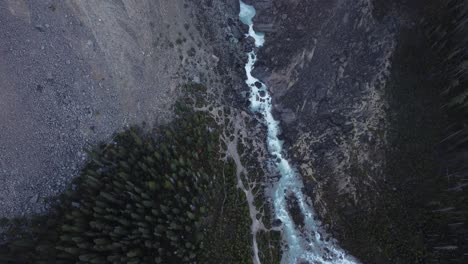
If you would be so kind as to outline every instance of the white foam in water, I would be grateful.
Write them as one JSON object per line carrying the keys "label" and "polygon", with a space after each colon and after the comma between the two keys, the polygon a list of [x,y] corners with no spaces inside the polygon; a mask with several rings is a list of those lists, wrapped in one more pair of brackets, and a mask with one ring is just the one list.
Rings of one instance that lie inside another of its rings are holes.
{"label": "white foam in water", "polygon": [[[282,141],[278,139],[279,129],[279,122],[275,120],[272,114],[272,108],[271,97],[268,92],[267,87],[251,74],[257,59],[255,51],[248,52],[248,62],[245,66],[247,78],[246,82],[251,91],[250,94],[251,111],[255,113],[259,113],[263,116],[264,120],[262,120],[267,127],[268,135],[267,142],[268,148],[275,166],[281,176],[272,193],[274,211],[276,217],[282,221],[282,234],[284,243],[283,254],[281,263],[286,264],[291,264],[307,262],[313,263],[334,264],[355,264],[359,262],[345,253],[346,252],[337,246],[335,241],[322,237],[323,232],[314,217],[314,210],[307,202],[305,197],[302,192],[303,185],[302,180],[289,163],[283,156]],[[240,12],[239,17],[241,22],[249,26],[249,33],[246,35],[255,38],[255,47],[262,47],[265,41],[264,34],[255,32],[253,28],[253,18],[256,13],[255,8],[240,1]],[[304,216],[304,227],[302,232],[297,229],[288,211],[286,197],[290,194],[294,195],[297,199],[299,208]],[[255,85],[257,82],[261,84],[260,89]],[[264,92],[263,98],[259,93]]]}
{"label": "white foam in water", "polygon": [[263,46],[265,40],[264,39],[264,34],[262,33],[256,33],[253,28],[253,18],[256,14],[256,11],[254,7],[246,4],[241,1],[240,2],[240,12],[239,16],[242,23],[249,26],[249,31],[248,36],[252,36],[255,40],[255,44],[258,48],[259,47]]}

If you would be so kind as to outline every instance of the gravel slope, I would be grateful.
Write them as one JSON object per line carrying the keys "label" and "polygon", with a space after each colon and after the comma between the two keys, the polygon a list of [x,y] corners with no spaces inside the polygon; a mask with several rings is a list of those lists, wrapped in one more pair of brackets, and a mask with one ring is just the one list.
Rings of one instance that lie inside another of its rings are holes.
{"label": "gravel slope", "polygon": [[171,107],[178,96],[180,84],[192,80],[205,82],[214,75],[213,69],[219,60],[195,26],[196,20],[194,4],[187,1],[151,0],[120,0],[60,1],[4,0],[0,4],[0,217],[11,217],[44,211],[44,199],[61,191],[78,172],[81,165],[87,158],[83,149],[98,142],[108,140],[112,134],[129,125],[145,122],[151,125],[166,122],[171,119]]}

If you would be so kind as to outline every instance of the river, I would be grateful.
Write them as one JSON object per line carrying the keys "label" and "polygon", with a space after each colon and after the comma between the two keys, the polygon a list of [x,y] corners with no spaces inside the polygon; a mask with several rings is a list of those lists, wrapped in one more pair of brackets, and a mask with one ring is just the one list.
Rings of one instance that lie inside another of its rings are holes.
{"label": "river", "polygon": [[[302,192],[303,184],[301,177],[294,168],[284,156],[283,143],[279,138],[280,130],[279,122],[275,119],[272,113],[272,99],[265,84],[251,75],[257,59],[256,49],[247,53],[248,61],[245,67],[247,77],[246,82],[250,89],[249,99],[250,103],[250,110],[254,113],[259,114],[263,119],[258,120],[267,127],[267,137],[266,141],[274,173],[280,173],[280,178],[271,192],[275,217],[282,221],[283,254],[281,264],[305,263],[342,264],[355,264],[359,262],[340,248],[334,240],[325,235],[317,220],[310,201]],[[242,23],[250,27],[246,37],[254,38],[256,48],[261,48],[265,42],[265,34],[254,31],[253,20],[256,13],[255,8],[240,1],[240,12],[239,17]],[[304,218],[304,227],[299,230],[296,226],[288,210],[288,197],[292,196],[296,198],[300,211]]]}

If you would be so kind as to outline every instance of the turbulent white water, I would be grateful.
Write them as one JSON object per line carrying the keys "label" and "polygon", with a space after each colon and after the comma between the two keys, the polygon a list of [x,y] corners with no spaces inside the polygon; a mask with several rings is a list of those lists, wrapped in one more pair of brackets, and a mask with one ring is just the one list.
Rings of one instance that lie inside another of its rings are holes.
{"label": "turbulent white water", "polygon": [[[282,141],[277,137],[280,131],[279,126],[279,122],[275,120],[272,114],[272,102],[267,87],[251,74],[257,59],[255,50],[248,53],[248,62],[245,66],[247,78],[246,82],[250,89],[250,106],[252,112],[261,114],[263,118],[262,122],[266,125],[268,133],[267,144],[275,168],[281,176],[278,182],[272,192],[273,204],[275,217],[282,221],[282,233],[284,244],[282,260],[282,264],[290,264],[307,262],[312,263],[335,264],[353,264],[358,263],[354,258],[348,255],[340,248],[335,243],[332,239],[325,239],[322,231],[318,223],[314,218],[315,214],[313,209],[302,192],[303,185],[302,180],[291,165],[283,156],[283,152]],[[253,26],[253,18],[256,13],[255,8],[240,1],[240,12],[239,17],[241,22],[250,27],[247,36],[255,38],[255,47],[260,48],[265,42],[264,34],[255,32]],[[291,195],[296,197],[300,210],[304,217],[304,222],[305,226],[299,231],[291,217],[288,211],[287,197]]]}

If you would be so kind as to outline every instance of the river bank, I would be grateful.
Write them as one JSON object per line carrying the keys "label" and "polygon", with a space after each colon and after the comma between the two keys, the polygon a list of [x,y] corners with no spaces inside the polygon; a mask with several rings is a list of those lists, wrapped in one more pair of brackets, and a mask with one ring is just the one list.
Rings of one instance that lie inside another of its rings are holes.
{"label": "river bank", "polygon": [[[44,92],[47,96],[30,99],[54,105],[57,98],[49,95],[70,82],[84,78],[91,83],[81,92],[83,96],[92,96],[93,102],[104,109],[114,107],[112,111],[91,109],[89,115],[91,133],[84,133],[82,129],[74,130],[77,125],[85,125],[80,112],[65,113],[70,122],[65,124],[62,118],[56,121],[61,130],[57,131],[50,126],[41,139],[29,138],[35,155],[19,160],[14,158],[27,150],[7,145],[0,159],[4,175],[0,175],[6,183],[1,189],[0,217],[17,218],[15,222],[1,221],[2,228],[16,227],[16,221],[21,230],[28,226],[29,217],[34,220],[38,214],[46,214],[49,209],[49,200],[67,189],[73,178],[77,177],[82,165],[89,161],[83,147],[90,148],[97,143],[110,141],[113,134],[131,125],[143,125],[144,129],[149,130],[171,121],[174,109],[173,104],[192,87],[203,90],[204,111],[208,112],[225,130],[221,141],[232,148],[229,153],[233,155],[239,150],[236,162],[241,162],[245,170],[237,180],[246,184],[244,189],[252,195],[244,197],[233,179],[226,179],[227,202],[229,207],[223,210],[224,202],[219,204],[220,212],[213,217],[211,243],[214,249],[212,262],[221,260],[234,262],[250,259],[251,230],[243,227],[248,224],[248,208],[243,202],[255,203],[258,209],[252,217],[264,218],[265,226],[270,226],[271,218],[263,196],[264,168],[264,132],[246,112],[248,105],[242,94],[246,89],[243,79],[245,72],[242,66],[245,60],[244,49],[250,46],[249,41],[245,39],[238,19],[239,1],[144,1],[137,5],[127,2],[70,2],[72,6],[50,3],[42,4],[25,2],[15,5],[9,2],[9,9],[1,9],[9,14],[4,17],[9,21],[3,27],[7,33],[11,30],[19,33],[1,40],[20,43],[25,36],[18,34],[36,30],[40,40],[52,45],[46,38],[70,41],[67,36],[77,43],[87,42],[84,48],[92,49],[94,53],[85,53],[82,46],[64,45],[65,51],[75,55],[83,67],[78,69],[83,76],[70,74],[55,86],[42,86],[37,92]],[[264,263],[278,263],[280,248],[278,234],[267,230],[261,230],[258,241],[260,250],[258,258]],[[20,137],[14,135],[14,130],[21,126],[28,138],[31,126],[35,126],[39,119],[25,125],[8,113],[6,117],[11,119],[11,127],[4,132],[12,144],[19,143]],[[78,67],[75,61],[62,54],[53,54],[60,60],[54,66],[53,77],[59,68],[64,68],[64,75],[69,68]],[[44,28],[51,28],[50,32],[40,26],[32,26],[44,12],[52,12],[63,24],[56,25],[45,18]],[[55,141],[57,151],[47,152],[38,142],[53,139],[55,134],[59,132],[68,136]],[[34,47],[28,47],[32,52],[24,58],[32,60],[34,68],[47,68],[48,62],[36,60],[35,56],[47,56],[46,52],[37,55]],[[51,107],[45,115],[42,111],[45,105],[32,104],[25,107],[31,107],[45,118],[58,114],[64,109]],[[32,18],[25,21],[16,21],[16,8],[24,8]],[[75,105],[87,103],[73,94],[65,93],[65,97]],[[101,70],[106,75],[94,80],[89,70]],[[72,29],[67,28],[67,23],[76,24],[88,40]],[[11,54],[14,68],[22,69],[23,61],[15,61],[15,54]],[[16,89],[24,84],[22,78],[10,83]],[[21,173],[13,175],[10,170],[13,165],[21,169]],[[107,91],[109,96],[89,94],[90,90],[98,92]],[[50,163],[37,167],[36,159],[46,160]],[[20,106],[14,104],[10,111],[18,110]],[[225,250],[231,250],[230,258],[226,258]],[[81,153],[79,159],[74,158],[74,153]],[[241,229],[231,234],[234,227]],[[65,162],[71,166],[58,166]],[[71,156],[63,155],[66,149]],[[236,241],[226,239],[227,235]],[[123,108],[122,101],[127,102]]]}

